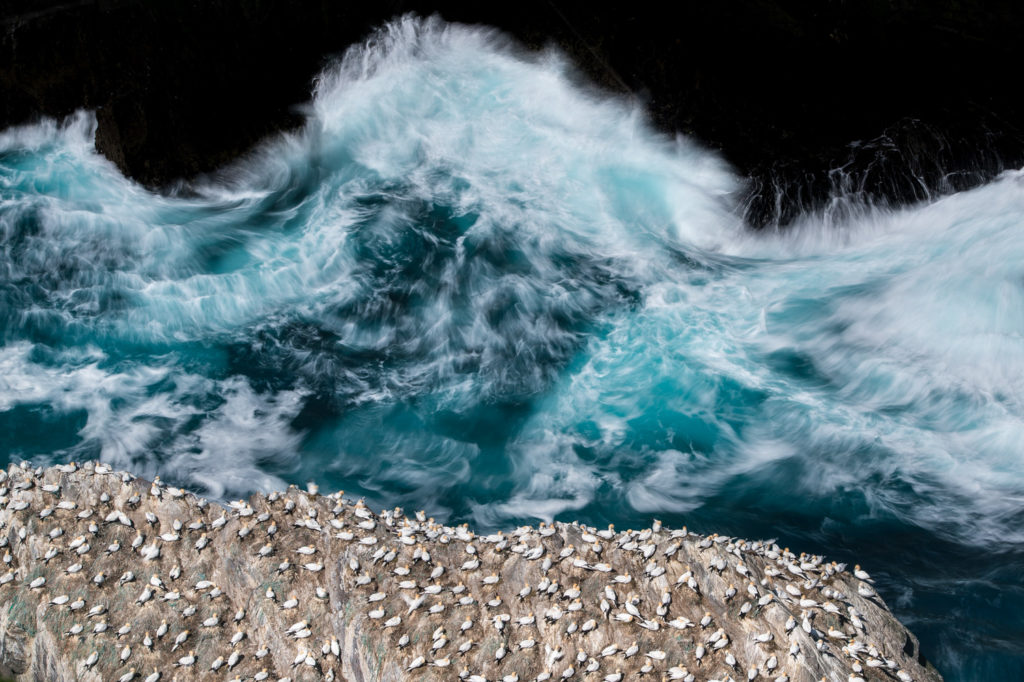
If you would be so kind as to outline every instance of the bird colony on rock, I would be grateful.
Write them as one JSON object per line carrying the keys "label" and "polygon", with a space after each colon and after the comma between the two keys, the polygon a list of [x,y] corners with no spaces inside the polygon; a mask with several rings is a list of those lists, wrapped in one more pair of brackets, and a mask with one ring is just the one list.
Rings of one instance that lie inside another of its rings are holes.
{"label": "bird colony on rock", "polygon": [[941,679],[917,654],[917,641],[889,614],[865,572],[779,547],[772,541],[752,541],[660,527],[622,532],[560,522],[484,535],[397,510],[374,514],[359,501],[293,489],[220,506],[179,490],[90,463],[34,469],[22,464],[0,473],[0,674],[47,680],[416,680],[518,681],[727,680],[926,682]]}

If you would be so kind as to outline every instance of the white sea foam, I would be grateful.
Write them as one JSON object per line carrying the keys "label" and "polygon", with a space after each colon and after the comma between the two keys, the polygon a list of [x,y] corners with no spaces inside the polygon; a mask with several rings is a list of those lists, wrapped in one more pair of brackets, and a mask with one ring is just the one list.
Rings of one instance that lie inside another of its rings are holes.
{"label": "white sea foam", "polygon": [[[868,217],[844,226],[839,241],[805,223],[791,235],[750,235],[727,246],[735,260],[707,282],[658,284],[641,314],[621,319],[613,332],[590,343],[586,362],[562,382],[544,410],[539,410],[519,440],[539,444],[588,420],[598,424],[600,446],[610,452],[635,448],[632,439],[655,451],[645,474],[627,485],[627,499],[635,509],[650,513],[693,510],[744,476],[771,473],[781,460],[801,461],[790,492],[805,500],[824,500],[858,491],[878,518],[895,517],[958,541],[982,545],[1024,542],[1017,520],[1024,496],[1024,469],[1018,453],[1024,440],[1024,248],[1024,192],[1013,175],[986,186],[923,206]],[[573,454],[579,438],[545,449],[525,490],[539,489],[537,500],[546,504],[558,470],[589,467],[594,478],[616,479],[616,464],[588,465]],[[714,433],[712,447],[681,452],[657,442],[693,419],[709,424]],[[805,364],[810,376],[783,372],[765,360],[780,354]],[[654,432],[623,428],[622,423],[641,418],[659,423]],[[750,390],[749,398],[722,399],[722,391]],[[743,418],[743,434],[733,432],[729,411]],[[530,509],[529,497],[519,500],[519,510]]]}
{"label": "white sea foam", "polygon": [[[41,364],[31,359],[32,349],[26,342],[0,347],[0,412],[21,405],[49,405],[59,412],[85,411],[88,420],[78,433],[80,441],[74,448],[53,455],[74,460],[78,454],[97,454],[102,461],[143,476],[162,475],[167,482],[201,490],[216,498],[282,488],[284,480],[266,470],[285,473],[294,467],[299,436],[287,426],[297,412],[302,392],[286,391],[271,395],[258,395],[241,376],[218,381],[180,371],[172,366],[136,366],[124,372],[102,367],[106,356],[95,347],[64,353],[61,364]],[[188,421],[202,419],[199,429],[187,430]],[[171,384],[172,389],[154,394],[155,386]],[[164,443],[159,452],[154,452],[156,443]]]}
{"label": "white sea foam", "polygon": [[[748,233],[737,220],[740,181],[714,153],[652,131],[636,105],[580,88],[565,59],[554,53],[524,54],[492,31],[403,17],[321,74],[303,130],[280,137],[182,196],[157,197],[123,178],[90,148],[95,122],[88,114],[0,134],[1,409],[40,404],[89,413],[79,437],[111,462],[227,495],[315,475],[355,487],[381,504],[423,505],[440,517],[471,515],[487,528],[532,515],[546,519],[614,501],[639,514],[694,511],[741,481],[785,481],[787,494],[827,516],[835,499],[857,498],[870,515],[918,526],[966,543],[1024,542],[1019,513],[1024,496],[1024,239],[1024,193],[1019,174],[1009,174],[988,186],[899,211],[864,208],[842,223],[809,216],[785,233]],[[313,396],[325,423],[299,420]],[[33,351],[57,354],[44,363]]]}

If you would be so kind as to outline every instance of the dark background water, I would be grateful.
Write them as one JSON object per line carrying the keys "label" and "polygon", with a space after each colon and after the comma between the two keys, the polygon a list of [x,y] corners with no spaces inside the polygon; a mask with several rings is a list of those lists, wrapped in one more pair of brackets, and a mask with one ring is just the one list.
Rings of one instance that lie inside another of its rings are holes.
{"label": "dark background water", "polygon": [[0,128],[42,115],[62,117],[83,106],[94,110],[100,119],[96,145],[129,176],[155,187],[216,169],[277,129],[299,126],[310,83],[326,62],[388,20],[406,11],[498,27],[532,49],[552,44],[571,56],[587,82],[640,100],[663,130],[684,132],[718,149],[751,180],[748,219],[759,226],[786,223],[810,206],[827,204],[836,190],[859,192],[872,202],[917,200],[974,185],[1024,162],[1024,94],[1004,75],[1019,59],[1019,37],[1024,31],[1024,9],[1014,1],[908,0],[845,2],[838,0],[686,0],[673,5],[669,16],[659,3],[631,3],[598,11],[583,0],[528,0],[512,3],[483,3],[460,0],[392,0],[362,4],[309,0],[218,0],[198,4],[165,0],[7,0],[0,14]]}

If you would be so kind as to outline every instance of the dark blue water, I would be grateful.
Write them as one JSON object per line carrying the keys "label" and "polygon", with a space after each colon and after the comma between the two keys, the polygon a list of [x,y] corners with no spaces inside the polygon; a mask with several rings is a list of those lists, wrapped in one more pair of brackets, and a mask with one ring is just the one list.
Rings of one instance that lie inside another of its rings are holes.
{"label": "dark blue water", "polygon": [[523,59],[485,31],[402,20],[321,76],[302,132],[273,140],[215,180],[160,197],[131,184],[94,151],[91,115],[0,133],[0,462],[27,459],[40,463],[96,458],[222,499],[311,480],[385,507],[423,508],[436,517],[489,529],[552,518],[637,528],[655,519],[701,531],[780,539],[785,546],[863,565],[879,580],[880,590],[948,680],[1024,680],[1024,303],[1024,178],[1010,174],[982,188],[901,210],[856,206],[809,216],[783,234],[751,233],[737,217],[743,181],[710,152],[651,131],[641,110],[580,89],[557,54]]}

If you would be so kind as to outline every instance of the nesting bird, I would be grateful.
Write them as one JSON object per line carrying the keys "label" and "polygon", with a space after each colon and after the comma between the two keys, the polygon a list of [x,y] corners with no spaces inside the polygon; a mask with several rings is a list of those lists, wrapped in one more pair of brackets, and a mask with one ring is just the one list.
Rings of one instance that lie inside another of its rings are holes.
{"label": "nesting bird", "polygon": [[[593,529],[582,524],[544,524],[484,535],[438,523],[422,512],[407,516],[398,509],[375,514],[362,502],[292,490],[217,507],[158,481],[149,484],[88,464],[80,468],[35,470],[13,465],[0,489],[0,594],[16,590],[22,599],[94,623],[89,637],[80,623],[63,624],[76,660],[105,679],[133,680],[143,668],[157,681],[165,671],[194,669],[246,679],[336,679],[342,661],[361,657],[365,666],[399,666],[406,679],[451,679],[456,664],[464,680],[594,679],[619,682],[644,674],[688,681],[699,667],[710,675],[721,668],[785,678],[796,664],[793,647],[842,678],[876,666],[924,682],[928,673],[900,651],[862,652],[857,637],[877,637],[883,611],[869,579],[810,555],[796,556],[773,543],[693,534],[656,525],[642,530]],[[297,653],[291,669],[273,671],[272,641]],[[26,551],[29,523],[46,547],[36,563]],[[332,630],[339,613],[359,637]],[[114,633],[104,618],[113,614],[126,621]],[[827,656],[818,649],[829,641],[835,653]],[[131,615],[117,612],[125,602],[132,605]],[[135,587],[136,574],[151,576]],[[372,646],[387,654],[370,656]]]}

